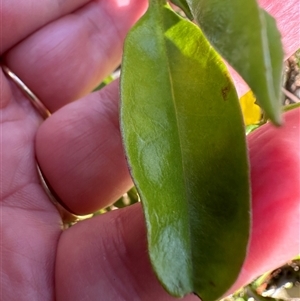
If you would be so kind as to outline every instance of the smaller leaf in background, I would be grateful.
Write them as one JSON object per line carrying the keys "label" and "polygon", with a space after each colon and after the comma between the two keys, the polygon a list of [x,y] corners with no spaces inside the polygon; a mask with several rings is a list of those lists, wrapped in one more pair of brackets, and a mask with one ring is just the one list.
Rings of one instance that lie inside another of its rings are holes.
{"label": "smaller leaf in background", "polygon": [[193,16],[188,5],[186,0],[172,0],[169,2],[171,2],[177,6],[185,13],[186,17],[190,19],[191,20],[193,20]]}
{"label": "smaller leaf in background", "polygon": [[261,119],[261,111],[260,107],[256,104],[256,99],[251,90],[245,94],[240,98],[240,102],[241,108],[243,114],[244,120],[246,126],[251,125],[253,125],[259,123]]}
{"label": "smaller leaf in background", "polygon": [[205,0],[187,0],[188,3],[194,17],[210,42],[227,62],[241,75],[248,84],[256,96],[259,104],[274,124],[281,125],[281,107],[280,103],[281,95],[281,80],[283,65],[283,53],[280,35],[274,19],[258,6],[256,0],[221,0],[213,0],[209,1]]}

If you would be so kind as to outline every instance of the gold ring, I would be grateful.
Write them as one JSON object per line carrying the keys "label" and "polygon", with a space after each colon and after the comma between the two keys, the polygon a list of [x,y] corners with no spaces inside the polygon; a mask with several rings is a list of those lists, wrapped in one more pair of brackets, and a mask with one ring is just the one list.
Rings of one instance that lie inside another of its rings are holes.
{"label": "gold ring", "polygon": [[30,100],[33,105],[37,110],[39,112],[43,119],[45,119],[51,116],[51,113],[32,91],[25,85],[23,81],[6,66],[2,64],[1,65],[3,70],[6,75],[10,77],[13,81],[22,91]]}
{"label": "gold ring", "polygon": [[[49,184],[46,180],[36,159],[37,170],[40,180],[42,186],[49,198],[56,207],[60,214],[64,223],[69,224],[79,220],[79,217],[73,213],[72,213],[70,209],[66,207],[56,194],[53,189],[51,189]],[[21,90],[30,101],[34,107],[39,113],[43,119],[45,119],[51,116],[50,112],[46,107],[32,91],[27,87],[23,81],[6,66],[1,63],[1,66],[4,72]]]}

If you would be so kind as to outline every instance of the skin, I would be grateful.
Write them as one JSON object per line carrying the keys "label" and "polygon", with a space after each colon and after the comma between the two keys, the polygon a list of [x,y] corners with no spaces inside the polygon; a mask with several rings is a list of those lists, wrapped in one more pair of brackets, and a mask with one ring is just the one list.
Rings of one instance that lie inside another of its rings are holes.
{"label": "skin", "polygon": [[[122,150],[118,119],[119,85],[116,81],[99,92],[88,93],[120,63],[123,40],[128,30],[146,9],[147,0],[106,0],[98,1],[78,0],[30,0],[26,1],[2,0],[1,5],[1,55],[4,61],[38,96],[54,115],[44,122],[16,86],[1,73],[0,88],[1,156],[0,223],[1,227],[0,252],[0,300],[44,300],[48,301],[77,300],[159,300],[166,301],[175,299],[166,294],[154,276],[147,255],[144,220],[140,204],[116,211],[79,223],[63,232],[60,215],[41,187],[35,165],[35,155],[49,182],[66,205],[78,214],[86,214],[109,204],[130,188],[132,184]],[[258,275],[283,263],[299,252],[299,205],[300,192],[298,187],[300,170],[299,147],[299,109],[285,115],[286,123],[279,130],[268,124],[248,138],[250,152],[253,214],[252,232],[249,250],[241,275],[232,289],[238,288]],[[261,1],[284,24],[284,17],[299,30],[297,18],[279,13],[290,5],[297,6],[297,1],[279,1]],[[283,29],[285,47],[291,49],[295,38]],[[184,300],[189,301],[198,300],[195,296],[187,296]]]}

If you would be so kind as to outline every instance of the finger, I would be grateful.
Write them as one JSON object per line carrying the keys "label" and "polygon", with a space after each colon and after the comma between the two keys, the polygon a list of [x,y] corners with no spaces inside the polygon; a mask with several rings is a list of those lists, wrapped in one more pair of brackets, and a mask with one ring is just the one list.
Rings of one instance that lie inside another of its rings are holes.
{"label": "finger", "polygon": [[54,114],[40,126],[36,138],[36,153],[38,161],[44,174],[52,187],[67,207],[77,214],[85,214],[93,212],[115,201],[132,186],[122,146],[118,116],[118,101],[119,97],[118,80],[102,90],[94,93],[83,99],[66,106]]}
{"label": "finger", "polygon": [[[151,268],[147,252],[146,236],[143,216],[140,204],[114,211],[109,214],[102,215],[78,224],[63,233],[59,241],[56,265],[56,279],[57,301],[66,300],[82,300],[88,296],[88,300],[123,300],[164,301],[179,300],[169,296],[163,289],[156,278]],[[183,301],[198,301],[196,296],[187,296]]]}
{"label": "finger", "polygon": [[11,0],[1,1],[1,44],[0,55],[29,35],[46,24],[64,15],[69,13],[75,9],[88,2],[90,0],[68,0],[64,1],[58,0],[43,0],[37,1],[31,0],[27,1]]}
{"label": "finger", "polygon": [[[40,138],[38,139],[39,143],[37,149],[37,151],[39,154],[41,162],[44,172],[56,191],[61,191],[58,193],[63,200],[63,201],[67,203],[69,208],[75,207],[72,209],[79,214],[83,211],[83,212],[87,213],[88,211],[104,205],[103,200],[102,198],[98,197],[101,189],[96,183],[100,183],[98,181],[93,179],[99,179],[99,175],[102,170],[98,169],[98,173],[93,174],[95,175],[90,174],[90,176],[93,180],[92,182],[98,187],[98,191],[94,195],[95,188],[90,189],[84,198],[84,194],[80,192],[83,186],[79,185],[78,189],[79,190],[75,189],[76,193],[72,193],[72,191],[68,191],[63,189],[67,186],[66,183],[70,183],[77,184],[78,179],[74,181],[68,182],[70,179],[70,172],[64,172],[65,178],[60,178],[60,184],[56,179],[55,173],[59,171],[59,167],[49,158],[53,153],[58,155],[57,151],[53,150],[54,145],[50,145],[45,141],[46,137],[51,137],[50,141],[56,141],[60,142],[59,134],[52,132],[49,126],[49,132],[47,132],[43,135],[39,135]],[[69,162],[69,166],[75,166],[77,163],[73,161],[73,162],[63,156],[60,154],[56,157],[59,166],[67,165],[66,162]],[[115,189],[111,189],[114,191],[117,189],[120,193],[124,187],[130,185],[128,179],[128,173],[121,172],[119,180],[122,180],[119,182],[124,184],[123,179],[127,184],[121,187],[123,188],[119,190],[117,184]],[[79,152],[75,153],[80,157],[81,156],[82,163],[84,155],[83,152]],[[122,172],[124,170],[122,166],[125,166],[125,162],[123,165],[119,160],[116,161],[120,164]],[[113,198],[108,195],[106,199],[109,202],[113,201]],[[43,140],[48,147],[46,149],[42,147]],[[99,166],[106,166],[106,170],[111,170],[108,165],[104,165],[100,164]],[[116,172],[113,172],[110,178],[111,180],[116,174]],[[83,185],[90,187],[84,180]],[[117,111],[115,111],[115,116],[114,121],[117,117]],[[64,135],[67,137],[72,137],[71,133],[68,135]],[[115,183],[118,181],[108,181],[111,183]],[[80,141],[84,141],[83,136],[82,136]],[[109,145],[106,143],[107,149],[109,149]],[[69,144],[72,145],[71,140],[67,140],[71,143]],[[86,178],[89,176],[84,173]],[[58,134],[57,138],[53,137]],[[61,160],[60,156],[65,159]],[[58,119],[55,123],[59,123]],[[117,147],[121,148],[121,144]],[[88,117],[83,119],[88,120]],[[86,202],[83,205],[83,200]],[[42,139],[44,135],[45,139]],[[80,142],[78,145],[82,145]],[[104,183],[108,183],[105,180]],[[109,184],[107,187],[111,187]],[[72,194],[72,197],[68,196]],[[107,156],[111,159],[112,157]],[[104,191],[106,190],[104,187]],[[49,163],[42,163],[47,162]],[[101,201],[98,200],[102,199]],[[68,149],[68,147],[65,148]],[[102,195],[105,196],[105,194]]]}
{"label": "finger", "polygon": [[129,29],[146,8],[147,0],[108,0],[104,1],[92,1],[80,9],[55,21],[44,27],[10,50],[4,57],[6,63],[44,103],[49,110],[53,112],[64,105],[89,93],[100,81],[114,70],[120,63],[124,37]]}
{"label": "finger", "polygon": [[264,273],[272,270],[282,265],[300,253],[300,208],[299,204],[300,198],[300,109],[296,109],[285,114],[285,125],[280,128],[273,127],[270,123],[263,126],[251,134],[248,139],[251,168],[252,204],[252,212],[253,216],[252,225],[252,230],[248,254],[241,273],[239,279],[231,290],[231,292],[248,283]]}

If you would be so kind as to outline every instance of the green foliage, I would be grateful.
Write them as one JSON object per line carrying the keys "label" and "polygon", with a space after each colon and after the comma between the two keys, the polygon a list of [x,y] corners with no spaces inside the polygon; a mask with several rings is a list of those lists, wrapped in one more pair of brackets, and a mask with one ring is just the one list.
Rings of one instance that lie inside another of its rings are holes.
{"label": "green foliage", "polygon": [[115,79],[112,77],[114,76],[110,75],[104,79],[94,90],[95,91],[101,90],[103,88]]}
{"label": "green foliage", "polygon": [[257,129],[260,125],[261,124],[254,124],[246,126],[246,135],[250,134],[252,132]]}
{"label": "green foliage", "polygon": [[274,19],[264,11],[258,7],[256,0],[249,0],[245,1],[237,0],[213,0],[209,1],[205,0],[187,0],[193,15],[208,39],[217,50],[239,73],[249,85],[256,96],[259,104],[263,109],[272,122],[278,125],[281,123],[281,108],[280,103],[281,95],[280,91],[283,61],[283,52],[279,32],[276,27]]}
{"label": "green foliage", "polygon": [[189,19],[192,20],[193,18],[193,16],[188,5],[186,0],[172,0],[171,2],[177,6],[182,9],[182,10]]}
{"label": "green foliage", "polygon": [[152,1],[147,12],[132,29],[128,35],[125,44],[121,77],[121,125],[125,149],[133,178],[142,200],[146,219],[150,259],[157,275],[165,288],[173,295],[180,296],[193,292],[199,295],[204,301],[219,298],[236,280],[245,256],[249,233],[249,183],[248,166],[243,121],[236,92],[223,62],[206,40],[198,27],[174,13],[163,1]]}
{"label": "green foliage", "polygon": [[135,187],[132,187],[129,191],[113,204],[113,206],[119,208],[123,208],[127,206],[132,205],[138,202],[139,202],[139,198]]}

